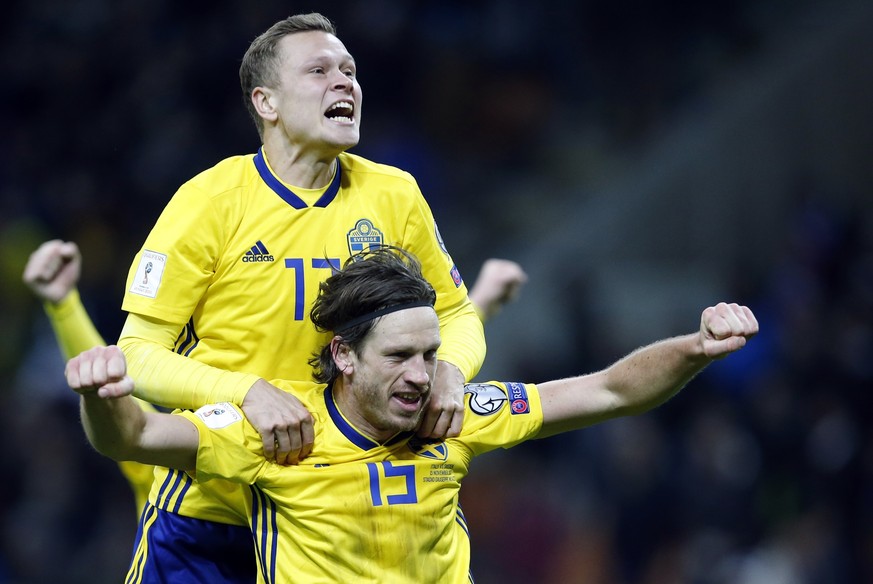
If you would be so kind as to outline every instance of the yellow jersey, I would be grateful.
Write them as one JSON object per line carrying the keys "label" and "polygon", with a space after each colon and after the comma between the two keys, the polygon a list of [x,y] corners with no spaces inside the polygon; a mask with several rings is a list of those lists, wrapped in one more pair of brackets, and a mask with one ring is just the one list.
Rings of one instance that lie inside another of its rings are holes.
{"label": "yellow jersey", "polygon": [[[334,178],[324,189],[310,191],[286,185],[274,173],[261,150],[255,155],[230,157],[186,182],[169,202],[130,268],[122,309],[180,326],[175,352],[216,368],[278,379],[310,379],[308,359],[329,339],[316,331],[307,314],[322,282],[353,253],[384,244],[398,245],[418,256],[424,275],[435,288],[443,342],[439,357],[458,366],[469,380],[484,360],[484,335],[462,279],[439,234],[434,218],[411,174],[346,153],[339,155]],[[235,505],[232,501],[239,487],[212,480],[205,490],[176,473],[158,467],[149,501],[160,509],[194,518],[244,525],[247,501],[241,493]],[[219,400],[241,404],[241,396],[221,395],[216,387],[210,395],[183,394],[177,386],[138,391],[137,396],[162,406],[192,408]]]}
{"label": "yellow jersey", "polygon": [[459,505],[459,489],[474,457],[499,447],[507,448],[536,436],[542,426],[542,410],[536,386],[517,383],[468,384],[465,391],[468,406],[461,436],[436,443],[421,442],[411,433],[401,433],[381,445],[357,430],[338,409],[330,388],[319,384],[274,382],[299,396],[315,417],[316,438],[313,453],[297,466],[283,466],[264,461],[260,436],[235,406],[226,402],[179,414],[195,423],[200,433],[196,475],[201,482],[220,477],[251,485],[252,503],[248,513],[259,564],[259,581],[270,584],[277,582],[450,583],[471,582],[469,528]]}

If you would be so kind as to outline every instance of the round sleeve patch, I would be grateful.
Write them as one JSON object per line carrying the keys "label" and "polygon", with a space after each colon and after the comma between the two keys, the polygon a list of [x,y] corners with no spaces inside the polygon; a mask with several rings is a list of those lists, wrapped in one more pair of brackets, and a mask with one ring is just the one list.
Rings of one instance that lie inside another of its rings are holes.
{"label": "round sleeve patch", "polygon": [[475,413],[481,416],[491,415],[497,413],[508,400],[506,393],[498,386],[493,384],[474,384],[466,384],[464,393],[470,395],[469,404],[470,409]]}

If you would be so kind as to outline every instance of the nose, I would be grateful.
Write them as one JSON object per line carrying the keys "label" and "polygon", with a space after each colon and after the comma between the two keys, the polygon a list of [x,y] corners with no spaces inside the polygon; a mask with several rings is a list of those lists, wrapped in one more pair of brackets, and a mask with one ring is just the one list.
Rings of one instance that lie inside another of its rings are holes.
{"label": "nose", "polygon": [[408,366],[406,372],[406,378],[407,382],[423,389],[429,386],[432,373],[429,369],[428,364],[424,357],[419,355],[408,360]]}
{"label": "nose", "polygon": [[332,88],[336,90],[345,91],[351,91],[353,84],[353,80],[341,71],[335,70],[333,74],[333,78],[331,80]]}

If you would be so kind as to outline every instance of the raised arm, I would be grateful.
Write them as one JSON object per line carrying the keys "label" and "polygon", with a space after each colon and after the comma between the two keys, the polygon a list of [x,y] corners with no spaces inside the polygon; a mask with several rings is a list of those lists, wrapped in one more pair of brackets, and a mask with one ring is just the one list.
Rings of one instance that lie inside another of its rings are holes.
{"label": "raised arm", "polygon": [[69,293],[74,290],[81,272],[81,255],[76,243],[56,239],[44,242],[31,254],[25,267],[22,278],[24,282],[40,300],[55,304],[66,298]]}
{"label": "raised arm", "polygon": [[98,452],[117,461],[129,460],[179,469],[191,470],[195,469],[199,435],[196,427],[183,417],[143,411],[131,397],[134,385],[127,373],[126,362],[123,354],[117,346],[92,348],[68,361],[65,371],[67,382],[72,389],[81,395],[80,402],[82,425],[90,442]]}
{"label": "raised arm", "polygon": [[[80,278],[82,261],[80,250],[75,243],[55,239],[43,243],[31,254],[23,272],[22,279],[25,284],[42,303],[64,359],[69,359],[95,346],[102,346],[106,343],[95,327],[82,302],[76,287]],[[152,483],[154,470],[152,465],[143,465],[130,461],[119,462],[119,468],[129,483],[134,494],[137,513],[145,506]],[[148,411],[154,411],[153,405],[137,398],[136,402],[139,407]]]}
{"label": "raised arm", "polygon": [[750,309],[736,304],[721,303],[703,310],[699,332],[659,341],[636,350],[602,371],[587,375],[539,384],[544,414],[543,429],[538,437],[544,437],[594,424],[611,418],[642,413],[664,402],[681,390],[689,381],[714,360],[723,358],[745,346],[746,342],[758,332],[758,322]]}
{"label": "raised arm", "polygon": [[23,282],[42,303],[64,358],[67,359],[92,347],[105,344],[83,306],[76,287],[81,273],[81,252],[75,243],[56,239],[44,242],[30,256],[22,275]]}
{"label": "raised arm", "polygon": [[504,305],[515,299],[521,288],[527,281],[527,275],[519,264],[510,260],[491,258],[484,262],[469,294],[479,316],[483,323],[488,321],[498,313]]}

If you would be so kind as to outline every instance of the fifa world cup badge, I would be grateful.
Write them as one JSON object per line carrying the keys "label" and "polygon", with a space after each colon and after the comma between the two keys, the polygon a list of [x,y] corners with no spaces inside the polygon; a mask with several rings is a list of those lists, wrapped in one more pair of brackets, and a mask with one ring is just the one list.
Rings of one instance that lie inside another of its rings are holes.
{"label": "fifa world cup badge", "polygon": [[167,261],[167,255],[144,249],[134,278],[130,288],[130,293],[152,298],[156,297],[161,281]]}

